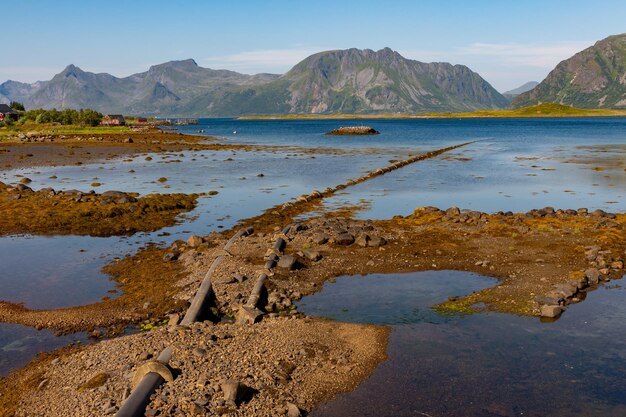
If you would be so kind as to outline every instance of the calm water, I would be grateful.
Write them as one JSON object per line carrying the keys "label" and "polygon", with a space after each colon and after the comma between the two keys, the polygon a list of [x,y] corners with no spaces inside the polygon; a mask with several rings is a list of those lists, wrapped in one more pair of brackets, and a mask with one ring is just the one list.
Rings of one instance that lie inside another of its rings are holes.
{"label": "calm water", "polygon": [[[456,206],[486,211],[509,210],[518,211],[550,205],[562,208],[590,207],[622,212],[626,210],[626,119],[462,120],[259,121],[241,121],[226,119],[201,119],[201,125],[179,127],[179,132],[194,133],[201,129],[225,142],[323,149],[323,154],[310,155],[295,149],[271,152],[193,151],[152,156],[152,160],[146,162],[146,155],[78,166],[0,171],[0,182],[15,183],[24,175],[31,179],[33,188],[77,189],[89,190],[93,182],[103,183],[97,191],[118,190],[150,193],[219,191],[217,196],[200,198],[197,209],[183,217],[181,224],[155,232],[109,238],[16,236],[0,238],[0,299],[23,303],[30,308],[55,308],[96,302],[115,287],[100,271],[101,267],[115,258],[131,254],[148,243],[169,244],[177,239],[186,239],[191,233],[203,235],[213,231],[232,227],[238,220],[256,215],[265,209],[311,191],[342,183],[407,155],[474,140],[478,142],[435,159],[424,161],[348,189],[325,202],[329,208],[364,204],[364,209],[356,215],[362,218],[387,218],[397,214],[408,215],[418,206],[431,205],[442,207]],[[338,126],[368,124],[383,132],[378,136],[355,137],[329,137],[322,134]],[[10,343],[11,332],[0,324],[0,344]],[[157,181],[161,176],[169,179],[164,183]]]}
{"label": "calm water", "polygon": [[[399,214],[410,214],[416,206],[432,205],[443,207],[455,206],[490,212],[501,210],[524,211],[548,205],[561,208],[589,207],[615,211],[626,211],[626,118],[578,118],[572,119],[430,120],[288,121],[240,121],[224,119],[204,119],[199,126],[185,126],[178,129],[184,132],[192,133],[202,129],[227,141],[267,145],[294,145],[313,148],[335,147],[345,150],[377,149],[381,152],[439,148],[474,140],[479,142],[439,158],[418,163],[351,188],[344,193],[327,201],[328,206],[349,206],[368,202],[368,207],[359,214],[359,218],[386,218]],[[380,131],[381,135],[358,137],[328,137],[320,134],[340,125],[356,125],[368,124]]]}
{"label": "calm water", "polygon": [[387,351],[389,358],[376,369],[371,377],[351,393],[340,395],[314,412],[314,416],[530,416],[626,416],[626,387],[623,382],[626,371],[626,352],[623,347],[623,336],[626,332],[626,291],[619,280],[590,293],[584,302],[570,307],[559,321],[544,324],[537,319],[490,313],[451,317],[437,315],[430,307],[452,295],[459,296],[492,285],[494,280],[471,273],[454,271],[429,271],[406,274],[372,275],[364,277],[341,277],[334,283],[326,283],[321,292],[303,299],[297,306],[301,311],[349,322],[387,324],[393,326]]}

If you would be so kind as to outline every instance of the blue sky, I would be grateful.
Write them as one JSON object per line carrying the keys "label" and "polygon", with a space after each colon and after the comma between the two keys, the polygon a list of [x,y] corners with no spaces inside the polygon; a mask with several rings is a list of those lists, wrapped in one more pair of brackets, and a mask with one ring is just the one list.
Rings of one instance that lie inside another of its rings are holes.
{"label": "blue sky", "polygon": [[426,62],[441,61],[467,65],[501,91],[513,88],[529,80],[541,81],[558,62],[608,35],[626,32],[626,1],[533,0],[521,1],[492,0],[456,1],[325,1],[187,1],[183,2],[130,0],[126,1],[42,1],[16,0],[0,6],[0,26],[7,40],[0,51],[0,82],[9,79],[27,82],[48,79],[71,63],[89,71],[125,76],[146,70],[152,65],[172,60],[194,58],[202,67],[224,68],[246,73],[268,72],[283,73],[300,60],[312,53],[328,49],[361,48],[379,49],[388,46],[409,58]]}

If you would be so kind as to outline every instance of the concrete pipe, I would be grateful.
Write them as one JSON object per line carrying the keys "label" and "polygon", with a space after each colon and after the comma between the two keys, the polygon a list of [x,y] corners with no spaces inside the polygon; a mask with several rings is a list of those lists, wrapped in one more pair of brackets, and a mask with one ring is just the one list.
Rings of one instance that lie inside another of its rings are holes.
{"label": "concrete pipe", "polygon": [[[150,396],[165,380],[161,374],[156,372],[147,372],[143,377],[126,400],[122,406],[115,415],[115,417],[139,417],[144,416],[146,407],[150,401]],[[157,359],[157,361],[165,366],[170,361],[172,354],[172,348],[168,347],[161,352]]]}

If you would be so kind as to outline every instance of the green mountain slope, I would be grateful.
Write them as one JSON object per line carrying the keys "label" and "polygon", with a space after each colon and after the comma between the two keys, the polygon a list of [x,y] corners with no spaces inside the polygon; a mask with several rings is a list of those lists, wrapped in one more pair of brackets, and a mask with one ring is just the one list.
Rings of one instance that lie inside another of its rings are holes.
{"label": "green mountain slope", "polygon": [[247,75],[225,70],[215,70],[199,67],[194,60],[174,61],[151,67],[148,71],[123,78],[86,72],[71,64],[51,80],[36,86],[11,82],[0,84],[0,99],[6,100],[13,99],[12,92],[20,91],[20,97],[28,108],[71,108],[90,107],[106,113],[120,113],[165,116],[236,116],[254,114],[317,113],[378,113],[452,111],[466,111],[504,108],[509,102],[476,73],[464,66],[445,63],[425,63],[407,59],[388,48],[377,51],[353,49],[322,52],[308,57],[282,76],[267,74]]}
{"label": "green mountain slope", "polygon": [[626,33],[609,37],[559,63],[551,73],[536,87],[531,91],[521,94],[513,100],[512,107],[517,108],[536,104],[542,102],[553,102],[583,108],[626,108]]}

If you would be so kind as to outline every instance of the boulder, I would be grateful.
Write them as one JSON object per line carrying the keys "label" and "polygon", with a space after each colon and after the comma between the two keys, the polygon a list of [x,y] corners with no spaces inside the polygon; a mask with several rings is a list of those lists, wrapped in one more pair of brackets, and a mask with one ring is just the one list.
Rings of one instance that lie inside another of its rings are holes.
{"label": "boulder", "polygon": [[446,215],[450,217],[455,216],[459,216],[460,214],[460,209],[457,207],[449,207],[445,212]]}
{"label": "boulder", "polygon": [[311,250],[304,250],[303,252],[303,256],[312,261],[319,261],[322,257],[322,256],[319,252]]}
{"label": "boulder", "polygon": [[598,269],[594,268],[590,268],[586,270],[585,271],[585,276],[587,279],[589,284],[592,285],[598,284],[600,276],[600,272]]}
{"label": "boulder", "polygon": [[280,258],[277,265],[279,268],[289,270],[289,271],[297,269],[300,265],[298,258],[292,255],[284,255],[280,257]]}
{"label": "boulder", "polygon": [[588,214],[592,217],[605,217],[607,213],[604,211],[600,209],[596,209],[598,210],[595,210]]}
{"label": "boulder", "polygon": [[238,380],[230,379],[225,381],[225,382],[221,384],[221,388],[224,396],[224,400],[227,404],[232,406],[236,406],[241,388],[241,384]]}
{"label": "boulder", "polygon": [[202,237],[195,235],[193,235],[188,238],[187,243],[189,246],[194,248],[200,246],[203,242],[204,244],[204,240]]}
{"label": "boulder", "polygon": [[335,243],[339,245],[342,245],[347,246],[353,244],[355,240],[353,236],[351,234],[347,233],[340,233],[335,239]]}
{"label": "boulder", "polygon": [[363,247],[367,247],[370,240],[370,236],[366,234],[361,234],[356,238],[355,243],[359,246]]}
{"label": "boulder", "polygon": [[560,316],[564,310],[562,306],[556,305],[542,305],[541,308],[541,317],[552,318],[556,318]]}

